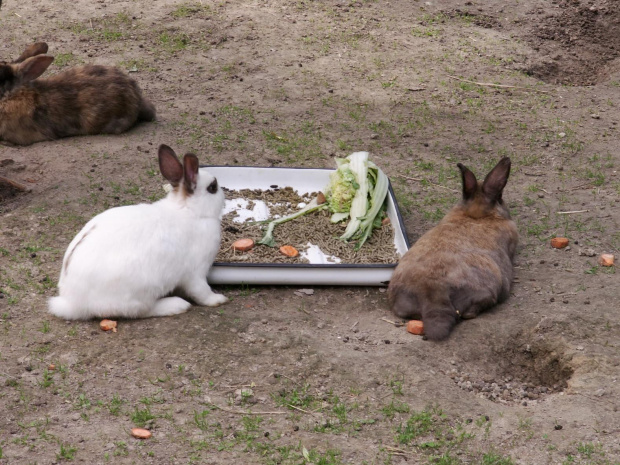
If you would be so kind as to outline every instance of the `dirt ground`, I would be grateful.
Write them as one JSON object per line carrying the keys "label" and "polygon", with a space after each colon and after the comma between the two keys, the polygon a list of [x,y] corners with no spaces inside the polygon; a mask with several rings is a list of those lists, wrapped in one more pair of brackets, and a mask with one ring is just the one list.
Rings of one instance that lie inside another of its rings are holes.
{"label": "dirt ground", "polygon": [[[71,138],[24,147],[0,147],[0,173],[31,188],[28,194],[0,184],[0,464],[49,464],[62,462],[184,464],[620,464],[620,363],[619,282],[615,270],[597,265],[600,253],[620,254],[620,188],[618,144],[620,73],[620,12],[614,0],[427,1],[255,0],[179,2],[172,0],[99,0],[95,2],[5,0],[0,11],[1,59],[15,58],[32,40],[46,41],[56,59],[49,72],[85,63],[116,65],[131,73],[157,108],[158,122],[141,124],[124,135]],[[388,310],[385,288],[316,288],[310,296],[292,287],[232,286],[218,289],[232,299],[219,309],[196,307],[177,317],[119,322],[118,333],[102,333],[96,321],[68,323],[48,315],[45,301],[54,294],[64,250],[85,221],[112,206],[154,201],[163,194],[155,151],[162,142],[182,153],[193,150],[204,164],[333,167],[333,158],[366,148],[392,180],[411,241],[433,226],[458,199],[460,184],[456,163],[463,162],[481,177],[505,154],[512,157],[513,171],[504,195],[521,233],[511,299],[474,320],[461,323],[446,342],[432,343],[406,333]],[[151,440],[133,439],[129,430],[138,425],[152,430]],[[550,237],[568,236],[571,245],[562,251],[550,248]]]}

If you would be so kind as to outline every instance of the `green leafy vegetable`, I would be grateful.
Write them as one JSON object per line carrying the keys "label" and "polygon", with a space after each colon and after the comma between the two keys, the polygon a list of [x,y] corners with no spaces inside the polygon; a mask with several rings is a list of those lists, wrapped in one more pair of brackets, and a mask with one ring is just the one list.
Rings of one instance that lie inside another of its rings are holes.
{"label": "green leafy vegetable", "polygon": [[337,159],[337,170],[330,175],[330,181],[325,190],[326,203],[319,205],[317,199],[313,199],[306,207],[290,215],[269,222],[263,238],[257,243],[274,247],[276,243],[273,237],[273,232],[276,225],[289,221],[314,211],[328,209],[332,214],[331,221],[335,223],[349,219],[349,222],[341,239],[345,241],[356,240],[355,250],[359,250],[372,234],[373,229],[381,227],[381,221],[385,213],[385,204],[389,182],[388,178],[375,164],[368,160],[368,152],[356,152],[343,159]]}

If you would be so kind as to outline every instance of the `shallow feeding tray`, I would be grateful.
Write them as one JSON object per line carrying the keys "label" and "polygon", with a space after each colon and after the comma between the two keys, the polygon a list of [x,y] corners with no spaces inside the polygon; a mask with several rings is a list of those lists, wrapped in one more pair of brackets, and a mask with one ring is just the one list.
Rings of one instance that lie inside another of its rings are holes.
{"label": "shallow feeding tray", "polygon": [[[301,263],[267,263],[221,262],[215,261],[208,276],[208,283],[213,284],[293,285],[336,285],[381,286],[387,285],[397,263],[385,264],[354,264],[332,263],[319,264]],[[218,179],[219,185],[230,190],[254,189],[267,190],[275,186],[282,188],[289,186],[302,195],[323,190],[329,183],[329,177],[333,169],[211,166],[204,168]],[[388,190],[387,213],[394,231],[394,244],[397,255],[402,256],[410,248],[401,215],[391,185]]]}

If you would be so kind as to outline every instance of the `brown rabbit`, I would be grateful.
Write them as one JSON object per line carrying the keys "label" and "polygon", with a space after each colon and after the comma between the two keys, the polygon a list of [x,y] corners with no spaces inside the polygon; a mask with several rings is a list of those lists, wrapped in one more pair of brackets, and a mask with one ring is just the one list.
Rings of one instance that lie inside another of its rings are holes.
{"label": "brown rabbit", "polygon": [[155,107],[143,97],[137,83],[117,68],[92,65],[73,68],[48,78],[37,79],[50,65],[55,58],[45,54],[48,48],[46,43],[35,43],[30,46],[12,63],[0,62],[0,139],[14,144],[25,145],[40,141],[78,135],[107,133],[118,134],[127,130],[140,121],[153,121],[155,117]]}
{"label": "brown rabbit", "polygon": [[506,156],[488,174],[481,185],[472,172],[459,162],[463,185],[463,199],[441,221],[438,225],[423,235],[401,259],[391,279],[388,290],[388,297],[392,311],[401,318],[422,318],[426,337],[431,340],[444,340],[460,318],[467,319],[474,318],[482,311],[508,298],[513,275],[513,259],[518,240],[518,231],[502,199],[502,193],[509,177],[511,162]]}

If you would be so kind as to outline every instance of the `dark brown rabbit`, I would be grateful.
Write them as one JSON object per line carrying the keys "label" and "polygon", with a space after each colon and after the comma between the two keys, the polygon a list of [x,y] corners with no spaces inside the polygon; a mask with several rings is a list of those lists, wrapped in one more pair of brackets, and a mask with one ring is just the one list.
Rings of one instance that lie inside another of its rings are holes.
{"label": "dark brown rabbit", "polygon": [[467,319],[474,318],[482,311],[508,298],[513,275],[513,259],[518,240],[518,232],[502,199],[502,193],[509,177],[511,162],[507,156],[499,162],[480,185],[472,172],[461,164],[457,164],[462,174],[463,198],[441,221],[438,225],[423,235],[401,259],[389,284],[388,295],[392,310],[398,317],[423,319],[425,335],[431,340],[444,340],[460,318]]}
{"label": "dark brown rabbit", "polygon": [[55,58],[45,54],[48,48],[46,43],[35,43],[30,46],[12,63],[0,62],[0,139],[14,144],[25,145],[40,141],[78,135],[107,133],[116,134],[124,132],[140,121],[153,121],[155,117],[155,107],[143,97],[137,83],[117,68],[94,65],[73,68],[48,78],[37,79],[50,65]]}

